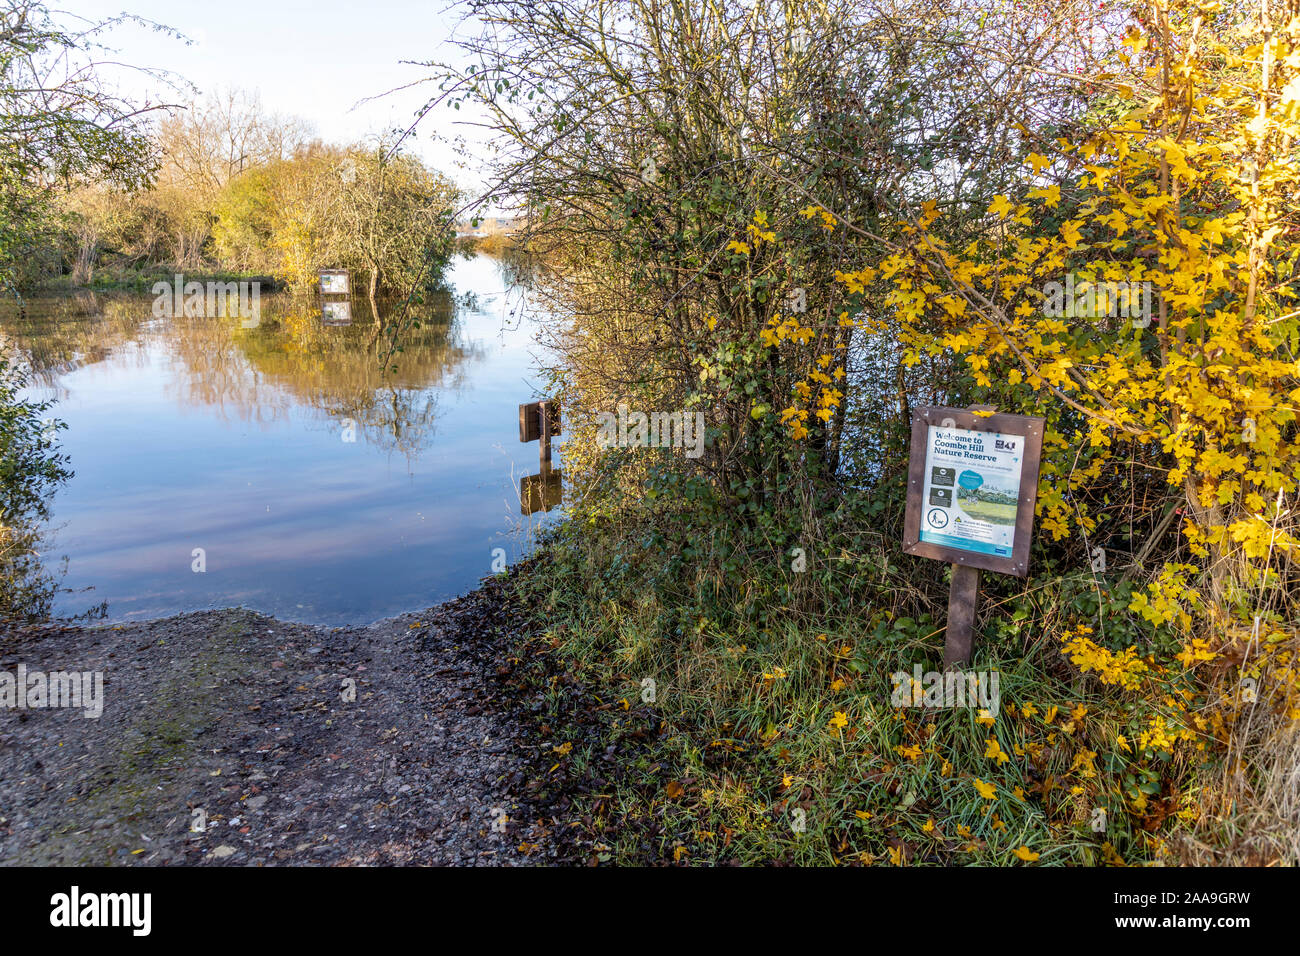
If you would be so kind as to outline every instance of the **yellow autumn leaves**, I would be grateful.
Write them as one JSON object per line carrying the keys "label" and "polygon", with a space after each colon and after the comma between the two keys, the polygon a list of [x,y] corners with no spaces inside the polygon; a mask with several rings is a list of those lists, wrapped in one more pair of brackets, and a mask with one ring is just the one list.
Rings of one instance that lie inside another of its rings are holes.
{"label": "yellow autumn leaves", "polygon": [[752,250],[757,248],[764,242],[773,243],[776,239],[775,231],[769,228],[767,216],[764,211],[756,211],[752,221],[746,225],[745,233],[748,241],[732,240],[727,243],[726,250],[745,256],[750,255]]}
{"label": "yellow autumn leaves", "polygon": [[[1195,703],[1159,690],[1181,682],[1180,673],[1214,660],[1227,633],[1258,629],[1264,615],[1249,608],[1254,599],[1269,609],[1278,567],[1300,552],[1294,517],[1300,478],[1300,368],[1293,358],[1300,331],[1292,272],[1300,247],[1292,215],[1300,176],[1292,145],[1300,138],[1300,18],[1287,21],[1265,44],[1202,26],[1194,44],[1177,32],[1193,21],[1194,5],[1170,0],[1170,34],[1129,34],[1123,60],[1177,46],[1180,67],[1171,73],[1136,65],[1120,101],[1132,100],[1130,111],[1082,141],[1046,143],[1021,127],[1025,141],[1038,143],[1026,159],[1024,200],[998,193],[987,206],[987,227],[966,249],[951,249],[932,232],[937,204],[925,202],[912,225],[911,240],[874,263],[909,364],[944,355],[959,356],[977,386],[1007,383],[997,394],[1049,419],[1039,497],[1039,528],[1057,540],[1098,531],[1089,486],[1114,480],[1111,469],[1122,462],[1160,469],[1183,504],[1177,529],[1195,561],[1156,563],[1152,579],[1132,592],[1133,615],[1178,638],[1174,653],[1160,660],[1103,645],[1081,630],[1061,638],[1069,660],[1107,685],[1174,701],[1146,712],[1136,741],[1141,749],[1167,750],[1182,742],[1206,745]],[[1149,311],[1131,319],[1108,307],[1064,321],[1044,310],[1043,285],[1067,274],[1079,275],[1081,288],[1115,281],[1145,284],[1153,294]],[[1300,669],[1293,666],[1297,614],[1270,626],[1275,639],[1260,650],[1276,681],[1272,705],[1288,713],[1300,697]],[[1224,581],[1237,580],[1247,589],[1225,606]],[[836,280],[856,294],[870,286],[841,272]],[[1210,707],[1229,714],[1236,704],[1219,702]],[[1071,433],[1060,426],[1068,410]]]}

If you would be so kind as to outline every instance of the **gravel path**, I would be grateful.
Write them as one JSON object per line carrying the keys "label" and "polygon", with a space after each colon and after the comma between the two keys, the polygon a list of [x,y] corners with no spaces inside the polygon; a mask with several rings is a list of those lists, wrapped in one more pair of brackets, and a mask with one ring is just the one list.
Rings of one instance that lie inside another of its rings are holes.
{"label": "gravel path", "polygon": [[482,590],[439,608],[359,627],[337,629],[286,623],[243,610],[203,612],[143,623],[85,628],[49,627],[0,636],[0,671],[103,671],[105,710],[97,720],[68,709],[14,710],[0,707],[0,864],[268,865],[465,864],[519,865],[546,861],[546,840],[518,821],[530,750],[497,678],[508,650],[510,626],[499,586],[490,581]]}

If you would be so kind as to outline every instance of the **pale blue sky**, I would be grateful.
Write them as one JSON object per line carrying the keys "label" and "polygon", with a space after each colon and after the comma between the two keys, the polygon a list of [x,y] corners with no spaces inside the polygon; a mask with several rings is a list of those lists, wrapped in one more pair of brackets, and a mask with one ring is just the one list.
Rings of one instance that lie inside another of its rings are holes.
{"label": "pale blue sky", "polygon": [[[460,7],[449,0],[270,0],[51,0],[51,8],[97,21],[125,11],[176,28],[194,41],[192,46],[134,26],[114,31],[109,41],[122,62],[172,70],[207,92],[225,86],[258,91],[266,111],[296,115],[310,122],[324,140],[336,142],[354,141],[396,126],[408,127],[418,106],[437,89],[432,83],[357,107],[358,101],[419,79],[425,72],[400,60],[452,60],[456,52],[446,43],[460,20]],[[468,188],[479,182],[471,171],[455,168],[452,152],[435,134],[470,136],[473,130],[451,127],[454,112],[442,107],[422,123],[412,150]],[[120,72],[123,86],[140,95],[138,76]]]}

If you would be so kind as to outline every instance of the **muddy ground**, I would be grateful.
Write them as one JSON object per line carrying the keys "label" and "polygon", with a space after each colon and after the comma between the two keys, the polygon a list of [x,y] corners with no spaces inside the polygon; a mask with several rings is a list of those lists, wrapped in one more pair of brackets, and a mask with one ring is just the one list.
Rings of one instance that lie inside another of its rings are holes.
{"label": "muddy ground", "polygon": [[0,671],[103,671],[105,707],[97,720],[69,710],[0,710],[0,864],[266,865],[513,865],[555,862],[560,852],[549,834],[564,825],[528,795],[533,767],[552,742],[531,737],[505,674],[517,633],[502,586],[490,581],[482,590],[440,607],[360,627],[335,628],[285,623],[243,609],[203,612],[148,622],[90,627],[47,626],[0,634]]}

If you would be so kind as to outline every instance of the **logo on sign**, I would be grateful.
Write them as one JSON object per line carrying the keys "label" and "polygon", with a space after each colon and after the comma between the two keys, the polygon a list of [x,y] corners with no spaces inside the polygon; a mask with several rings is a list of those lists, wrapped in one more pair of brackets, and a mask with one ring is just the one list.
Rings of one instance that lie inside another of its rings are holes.
{"label": "logo on sign", "polygon": [[995,450],[1002,451],[1014,451],[1016,447],[1016,442],[1000,438],[995,440]]}
{"label": "logo on sign", "polygon": [[931,527],[936,528],[943,528],[948,524],[949,518],[948,513],[940,508],[932,508],[927,515],[927,520]]}

